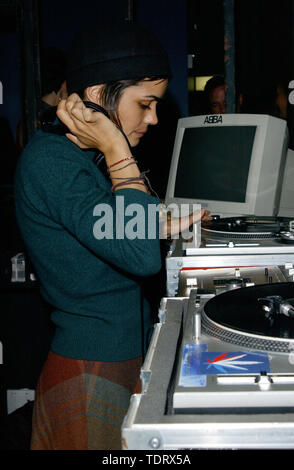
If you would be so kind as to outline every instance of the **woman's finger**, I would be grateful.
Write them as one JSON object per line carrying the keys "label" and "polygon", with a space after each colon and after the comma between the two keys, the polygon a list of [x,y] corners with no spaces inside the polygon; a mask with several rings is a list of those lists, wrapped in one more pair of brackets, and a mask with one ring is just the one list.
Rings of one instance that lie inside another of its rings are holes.
{"label": "woman's finger", "polygon": [[86,107],[84,107],[83,112],[83,114],[85,121],[91,123],[89,122],[93,122],[95,121],[94,117],[95,118],[93,110]]}
{"label": "woman's finger", "polygon": [[70,105],[74,105],[78,103],[82,103],[82,99],[80,97],[77,93],[74,93],[70,95],[66,98],[66,102]]}
{"label": "woman's finger", "polygon": [[93,110],[86,107],[82,104],[77,103],[79,104],[74,105],[70,112],[71,115],[75,118],[81,122],[85,122],[89,123],[94,122],[92,123],[97,122],[97,117],[93,111]]}
{"label": "woman's finger", "polygon": [[84,106],[81,100],[80,101],[76,100],[70,100],[72,101],[66,100],[61,100],[58,106],[57,115],[61,121],[65,124],[72,133],[74,134],[78,133],[77,124],[84,123],[85,121],[83,117],[83,113],[82,109]]}
{"label": "woman's finger", "polygon": [[91,109],[86,107],[82,101],[70,101],[72,102],[65,103],[65,106],[66,110],[69,114],[73,120],[77,120],[81,123],[97,123],[101,118],[100,113],[96,113]]}
{"label": "woman's finger", "polygon": [[210,216],[211,212],[207,210],[203,210],[203,212],[201,220],[203,221],[207,221],[212,220],[212,217]]}
{"label": "woman's finger", "polygon": [[65,104],[66,111],[71,115],[75,116],[77,119],[82,120],[83,120],[83,108],[85,108],[85,107],[82,101],[75,101],[77,102],[71,101],[67,101]]}
{"label": "woman's finger", "polygon": [[61,100],[58,106],[57,111],[56,113],[59,119],[72,131],[74,130],[74,122],[70,115],[66,109],[65,104],[65,100]]}
{"label": "woman's finger", "polygon": [[82,149],[84,149],[89,148],[81,142],[75,135],[68,133],[65,134],[66,136],[70,141],[78,146]]}

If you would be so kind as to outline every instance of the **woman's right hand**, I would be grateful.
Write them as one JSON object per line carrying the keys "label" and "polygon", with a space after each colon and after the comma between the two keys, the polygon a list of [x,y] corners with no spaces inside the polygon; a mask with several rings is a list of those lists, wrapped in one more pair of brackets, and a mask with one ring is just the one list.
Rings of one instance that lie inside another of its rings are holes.
{"label": "woman's right hand", "polygon": [[87,108],[80,97],[74,93],[67,98],[60,101],[57,110],[57,117],[66,125],[70,132],[66,134],[67,138],[83,149],[92,148],[98,148],[103,154],[110,154],[119,150],[120,153],[128,149],[128,145],[123,135],[113,122],[102,113],[93,111],[91,108]]}
{"label": "woman's right hand", "polygon": [[210,211],[203,209],[194,212],[187,216],[184,216],[180,218],[171,218],[166,221],[163,227],[164,238],[172,238],[189,229],[193,224],[212,220],[210,213]]}

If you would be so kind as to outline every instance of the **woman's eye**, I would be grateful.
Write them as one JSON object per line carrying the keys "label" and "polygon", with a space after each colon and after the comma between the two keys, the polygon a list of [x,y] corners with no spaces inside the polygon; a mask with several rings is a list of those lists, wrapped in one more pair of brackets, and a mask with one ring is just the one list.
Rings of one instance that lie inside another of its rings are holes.
{"label": "woman's eye", "polygon": [[150,106],[151,105],[146,105],[142,103],[140,104],[142,105],[140,105],[142,109],[146,110],[147,109],[151,109]]}

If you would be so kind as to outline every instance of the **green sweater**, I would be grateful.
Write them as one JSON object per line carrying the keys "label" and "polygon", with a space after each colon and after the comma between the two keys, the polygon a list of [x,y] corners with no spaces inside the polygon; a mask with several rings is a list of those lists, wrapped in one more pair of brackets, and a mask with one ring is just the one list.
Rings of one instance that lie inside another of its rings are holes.
{"label": "green sweater", "polygon": [[[96,239],[93,230],[95,224],[99,219],[93,209],[99,204],[106,204],[114,210],[114,230],[116,226],[116,202],[119,195],[125,207],[133,203],[140,203],[147,213],[149,205],[158,205],[160,200],[135,189],[121,189],[112,194],[110,182],[93,162],[95,152],[91,150],[81,150],[64,136],[38,131],[28,144],[20,158],[15,177],[15,202],[18,224],[41,285],[41,292],[46,301],[53,306],[52,320],[57,327],[52,345],[52,351],[63,356],[78,359],[104,361],[118,361],[131,359],[142,355],[142,330],[145,344],[147,334],[151,327],[149,304],[142,297],[140,284],[144,278],[155,274],[160,270],[161,264],[159,237],[140,239],[121,238],[114,235],[113,239]],[[149,226],[146,216],[146,232]],[[125,224],[132,218],[125,218]]]}

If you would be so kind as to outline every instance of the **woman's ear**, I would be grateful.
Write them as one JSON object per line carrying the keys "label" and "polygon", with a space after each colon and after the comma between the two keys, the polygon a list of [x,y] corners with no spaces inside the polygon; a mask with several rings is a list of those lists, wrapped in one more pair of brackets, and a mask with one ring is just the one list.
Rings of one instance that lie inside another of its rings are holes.
{"label": "woman's ear", "polygon": [[90,101],[99,105],[101,105],[101,93],[103,86],[102,84],[98,84],[98,85],[91,86],[86,88],[85,91],[85,100]]}

